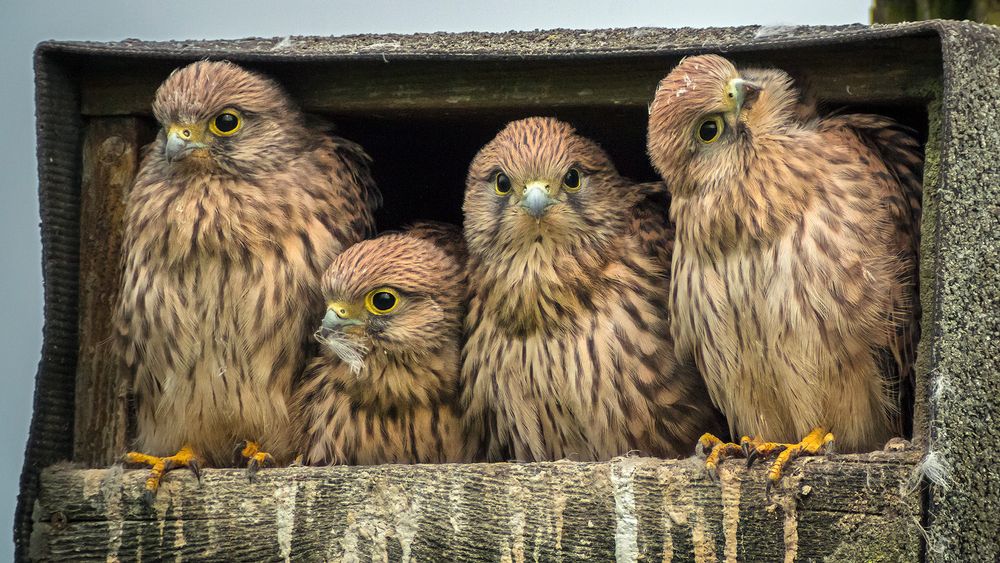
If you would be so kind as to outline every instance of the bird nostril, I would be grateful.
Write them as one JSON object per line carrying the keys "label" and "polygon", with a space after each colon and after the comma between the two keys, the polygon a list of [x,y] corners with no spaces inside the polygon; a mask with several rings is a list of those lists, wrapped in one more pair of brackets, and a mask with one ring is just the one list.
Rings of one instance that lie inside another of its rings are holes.
{"label": "bird nostril", "polygon": [[182,135],[187,138],[191,137],[191,133],[189,129],[185,129],[182,131]]}

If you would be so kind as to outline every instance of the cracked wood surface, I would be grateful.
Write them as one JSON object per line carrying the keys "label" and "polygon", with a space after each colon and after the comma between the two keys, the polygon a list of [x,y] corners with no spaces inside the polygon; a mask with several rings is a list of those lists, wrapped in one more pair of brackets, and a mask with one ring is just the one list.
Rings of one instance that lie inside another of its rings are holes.
{"label": "cracked wood surface", "polygon": [[744,470],[744,460],[727,461],[717,482],[705,477],[698,459],[667,461],[648,458],[618,458],[609,463],[553,462],[549,463],[300,468],[264,470],[255,484],[247,483],[243,470],[205,470],[201,484],[183,469],[168,474],[152,507],[142,501],[144,470],[78,469],[68,465],[55,466],[43,472],[41,493],[35,508],[30,554],[32,560],[157,560],[169,558],[205,560],[376,561],[441,560],[454,561],[647,560],[680,561],[753,560],[917,560],[922,549],[920,529],[921,493],[910,482],[916,458],[912,453],[880,453],[800,459],[768,500],[765,494],[765,466]]}

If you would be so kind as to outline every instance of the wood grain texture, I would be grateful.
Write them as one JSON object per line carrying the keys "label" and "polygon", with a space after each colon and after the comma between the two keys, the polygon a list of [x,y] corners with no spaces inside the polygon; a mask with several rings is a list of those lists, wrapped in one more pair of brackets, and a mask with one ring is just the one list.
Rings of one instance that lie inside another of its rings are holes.
{"label": "wood grain texture", "polygon": [[678,561],[753,560],[917,560],[922,549],[919,527],[921,495],[909,482],[916,459],[911,453],[881,453],[833,456],[796,462],[770,500],[764,494],[764,467],[745,470],[741,459],[723,464],[720,482],[705,477],[697,460],[666,461],[647,458],[617,458],[609,463],[550,462],[546,463],[300,468],[265,470],[252,486],[240,470],[206,470],[201,485],[186,471],[169,473],[152,507],[142,502],[144,471],[84,470],[59,465],[43,472],[41,494],[35,510],[30,556],[35,560],[105,561],[180,558],[187,560],[401,561],[650,560]]}
{"label": "wood grain texture", "polygon": [[[390,51],[368,59],[258,66],[279,80],[306,111],[346,115],[376,116],[401,113],[521,110],[532,111],[563,107],[646,107],[658,82],[681,57],[643,51],[604,59],[451,60],[426,56],[423,60],[401,59]],[[931,38],[888,39],[859,54],[857,49],[850,51],[850,66],[843,63],[848,54],[829,48],[730,54],[741,64],[776,66],[808,81],[820,99],[835,105],[926,100],[937,90],[941,63],[939,48]],[[173,61],[152,61],[140,68],[114,60],[88,66],[80,78],[83,115],[147,114],[155,89],[177,64]],[[897,64],[904,56],[908,64]]]}
{"label": "wood grain texture", "polygon": [[127,436],[127,396],[130,384],[126,370],[120,368],[111,344],[111,313],[119,284],[124,204],[137,170],[141,147],[152,138],[153,133],[142,119],[128,117],[92,119],[85,128],[81,193],[80,273],[80,343],[77,369],[74,459],[89,466],[106,466],[114,462],[125,451]]}

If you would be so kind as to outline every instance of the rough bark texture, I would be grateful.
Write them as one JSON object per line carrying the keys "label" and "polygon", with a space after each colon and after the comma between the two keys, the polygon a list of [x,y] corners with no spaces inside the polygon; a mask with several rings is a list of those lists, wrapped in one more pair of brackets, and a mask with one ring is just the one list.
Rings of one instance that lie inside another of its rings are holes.
{"label": "rough bark texture", "polygon": [[127,401],[129,378],[113,352],[111,315],[120,274],[122,223],[125,201],[138,167],[141,146],[150,140],[152,134],[141,120],[134,118],[110,118],[89,121],[84,138],[81,195],[80,272],[80,308],[88,313],[80,316],[80,346],[77,366],[76,409],[74,440],[74,460],[93,466],[106,466],[115,462],[125,449],[127,436]]}
{"label": "rough bark texture", "polygon": [[921,20],[940,19],[962,20],[966,19],[1000,26],[1000,0],[875,0],[872,9],[872,22],[887,24]]}
{"label": "rough bark texture", "polygon": [[769,501],[765,495],[763,466],[747,471],[741,459],[725,463],[718,483],[705,477],[697,460],[665,461],[646,458],[619,458],[610,463],[551,463],[302,468],[266,470],[252,486],[241,470],[207,470],[200,485],[186,470],[168,475],[152,507],[142,501],[144,470],[90,470],[56,467],[43,472],[43,492],[36,507],[31,557],[36,560],[152,560],[182,558],[186,560],[398,561],[419,560],[460,561],[590,560],[765,561],[783,560],[892,561],[917,560],[921,551],[920,493],[910,482],[915,460],[913,455],[880,453],[798,461]]}
{"label": "rough bark texture", "polygon": [[924,224],[933,226],[933,244],[924,255],[934,257],[923,266],[933,271],[929,297],[925,297],[925,328],[922,336],[927,345],[930,444],[923,470],[931,482],[928,515],[929,523],[928,558],[937,561],[1000,561],[1000,468],[988,463],[989,453],[1000,449],[1000,337],[1000,106],[995,95],[1000,68],[1000,27],[966,25],[966,33],[950,27],[943,32],[945,81],[941,119],[940,152],[932,154],[937,178],[932,192],[924,192],[924,202],[934,202],[930,223],[925,213]]}

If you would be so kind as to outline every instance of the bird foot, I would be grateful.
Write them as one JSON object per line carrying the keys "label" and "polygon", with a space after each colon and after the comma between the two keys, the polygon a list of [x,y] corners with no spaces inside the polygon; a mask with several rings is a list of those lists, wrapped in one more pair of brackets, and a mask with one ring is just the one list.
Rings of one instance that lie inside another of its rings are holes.
{"label": "bird foot", "polygon": [[143,465],[150,467],[151,471],[145,482],[145,490],[144,497],[148,505],[152,505],[162,479],[166,472],[181,467],[188,467],[200,482],[201,476],[201,461],[190,446],[184,445],[176,454],[166,457],[159,457],[139,452],[127,452],[123,459],[124,463]]}
{"label": "bird foot", "polygon": [[261,450],[260,446],[256,441],[247,440],[240,453],[242,457],[248,460],[247,465],[247,474],[248,478],[251,483],[255,482],[256,475],[261,468],[273,466],[275,462],[271,454]]}
{"label": "bird foot", "polygon": [[751,440],[746,437],[741,438],[740,444],[729,442],[723,442],[722,440],[710,433],[705,433],[699,438],[696,453],[705,456],[705,469],[709,476],[714,479],[718,474],[718,467],[726,458],[743,455],[746,455],[747,445]]}
{"label": "bird foot", "polygon": [[816,427],[799,443],[780,443],[751,440],[747,442],[747,467],[752,466],[757,460],[776,456],[768,472],[767,492],[769,496],[772,488],[778,484],[784,472],[785,467],[793,460],[804,455],[820,455],[832,452],[834,445],[834,435],[821,427]]}

